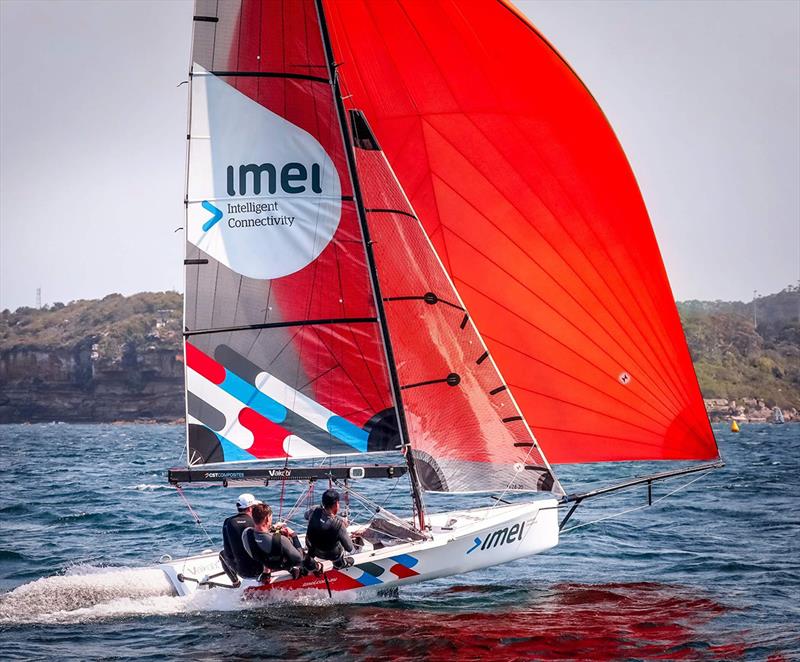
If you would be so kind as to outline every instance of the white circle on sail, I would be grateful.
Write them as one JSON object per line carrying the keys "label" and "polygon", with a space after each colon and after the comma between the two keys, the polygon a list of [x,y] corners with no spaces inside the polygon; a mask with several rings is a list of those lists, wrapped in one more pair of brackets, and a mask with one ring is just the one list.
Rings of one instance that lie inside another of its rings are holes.
{"label": "white circle on sail", "polygon": [[341,214],[341,185],[335,165],[314,136],[246,96],[224,81],[195,64],[192,88],[192,114],[189,174],[187,238],[190,242],[237,273],[256,279],[274,279],[294,273],[314,261],[331,241],[338,227]]}

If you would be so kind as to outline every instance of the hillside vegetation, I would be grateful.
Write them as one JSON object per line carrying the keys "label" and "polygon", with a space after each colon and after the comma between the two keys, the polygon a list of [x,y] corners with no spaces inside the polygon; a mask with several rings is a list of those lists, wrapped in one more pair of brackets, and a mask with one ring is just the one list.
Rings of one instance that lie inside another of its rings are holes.
{"label": "hillside vegetation", "polygon": [[791,286],[780,292],[757,299],[755,303],[686,301],[677,303],[687,341],[704,397],[741,401],[745,398],[757,398],[772,406],[800,408],[800,290]]}
{"label": "hillside vegetation", "polygon": [[[800,409],[800,288],[789,287],[780,292],[756,300],[757,325],[753,318],[753,302],[691,301],[679,302],[678,306],[690,351],[704,397],[737,400],[752,398],[763,400],[766,405]],[[182,296],[175,292],[156,293],[142,293],[127,297],[113,293],[100,300],[80,300],[65,304],[57,303],[42,309],[24,308],[0,313],[0,353],[18,350],[50,351],[60,349],[72,349],[90,342],[98,360],[116,362],[123,359],[127,347],[180,350]]]}
{"label": "hillside vegetation", "polygon": [[176,292],[144,292],[127,297],[117,294],[111,294],[99,300],[77,300],[66,304],[58,303],[39,309],[24,306],[12,313],[6,309],[0,313],[0,352],[23,349],[45,351],[74,348],[90,341],[99,354],[109,360],[119,359],[128,345],[153,346],[158,349],[179,349],[181,338],[182,296]]}

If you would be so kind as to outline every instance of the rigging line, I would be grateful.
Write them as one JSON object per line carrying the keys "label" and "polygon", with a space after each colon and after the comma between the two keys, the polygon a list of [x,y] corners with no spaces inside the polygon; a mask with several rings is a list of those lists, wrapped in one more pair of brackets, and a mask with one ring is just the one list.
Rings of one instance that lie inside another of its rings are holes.
{"label": "rigging line", "polygon": [[390,511],[385,509],[380,505],[376,503],[367,497],[357,492],[348,486],[342,486],[337,479],[333,479],[335,484],[341,488],[350,492],[355,499],[361,501],[367,506],[373,509],[376,514],[379,512],[384,513],[387,518],[393,521],[401,527],[419,534],[420,531]]}
{"label": "rigging line", "polygon": [[313,488],[313,481],[309,481],[309,485],[302,493],[297,499],[292,507],[287,514],[285,520],[289,522],[294,515],[300,505],[307,497],[311,492]]}
{"label": "rigging line", "polygon": [[[620,361],[596,340],[588,335],[586,331],[534,291],[500,264],[489,256],[476,246],[457,233],[449,227],[444,227],[450,234],[480,255],[488,262],[505,274],[515,282],[520,284],[523,288],[571,326],[580,334],[584,337],[613,362],[624,365],[625,361]],[[630,362],[636,366],[652,383],[668,400],[672,400],[677,407],[676,414],[680,409],[680,399],[675,391],[670,388],[666,388],[666,383],[663,388],[651,377],[650,373],[642,369],[640,365],[640,361],[635,358],[616,341],[615,343]],[[478,209],[458,191],[454,188],[446,181],[437,174],[432,175],[462,200],[477,213],[485,219],[509,241],[514,241],[488,217]],[[565,290],[567,294],[597,325],[606,335],[613,339],[613,335],[588,311],[575,298],[572,294]],[[558,281],[533,258],[526,250],[521,251],[539,268],[558,284]],[[643,355],[642,356],[651,369],[661,374],[656,366],[648,359]],[[604,302],[592,291],[593,296],[594,296],[602,306]],[[567,264],[563,257],[556,252],[564,263]],[[580,275],[576,273],[576,276],[584,282]],[[523,218],[525,218],[521,211],[517,210]],[[530,324],[527,320],[518,315],[522,319]],[[514,244],[519,248],[519,243]],[[636,327],[641,335],[641,330]],[[587,290],[590,290],[587,285]]]}
{"label": "rigging line", "polygon": [[[611,287],[598,271],[598,267],[589,259],[589,257],[575,239],[569,232],[564,224],[552,211],[542,198],[536,192],[528,181],[523,178],[522,181],[528,188],[531,192],[547,210],[551,218],[559,224],[566,235],[578,249],[586,262],[600,277],[608,292],[612,294],[621,311],[625,311],[625,307],[616,295]],[[508,236],[504,230],[500,228],[487,216],[481,212],[468,200],[459,192],[450,185],[446,180],[431,169],[431,175],[441,181],[457,195],[462,198],[465,202],[490,223],[503,235],[516,246],[520,248],[520,243]],[[566,265],[570,266],[571,270],[600,304],[604,301],[594,291],[589,285],[587,281],[566,261],[559,251],[555,249],[551,241],[546,238],[538,229],[534,228],[551,249]],[[468,114],[464,113],[464,117],[468,120],[502,159],[511,166],[505,156],[497,148]],[[595,319],[591,312],[581,305],[575,297],[568,291],[561,287],[574,302],[591,318],[597,323],[598,327],[602,329],[613,341],[616,338],[602,325]],[[477,167],[463,154],[459,152],[460,155],[471,168],[481,175],[482,179],[494,189],[499,194],[504,197],[503,192],[498,189],[496,185],[489,181]],[[458,151],[451,141],[437,128],[429,121],[425,120],[426,124],[444,141],[454,150]],[[654,357],[658,356],[657,355],[652,345],[648,342],[646,337],[642,330],[628,314],[627,316],[632,325],[636,328],[640,335],[646,342]],[[555,278],[537,262],[533,256],[523,249],[526,256],[560,286],[559,281]],[[522,219],[528,220],[526,216],[516,203],[509,201],[510,205],[515,209]],[[652,362],[646,355],[642,354],[643,357],[653,370],[658,370]],[[573,201],[572,206],[585,223],[587,223],[583,215]],[[616,343],[618,347],[635,362],[637,362],[617,341]],[[624,326],[618,320],[614,319],[618,326],[624,331]],[[528,141],[524,133],[520,131],[523,140]],[[670,379],[673,388],[676,386],[670,374]],[[606,249],[605,250],[606,257],[610,258]],[[633,344],[634,340],[626,333]],[[640,311],[643,312],[640,305],[639,306]],[[618,274],[622,277],[617,268]],[[569,196],[565,190],[565,195]],[[663,343],[662,344],[662,350],[664,350]],[[663,361],[661,365],[663,371]],[[628,291],[632,294],[629,287]],[[561,184],[556,180],[559,185]]]}
{"label": "rigging line", "polygon": [[214,540],[213,540],[204,526],[200,517],[194,510],[185,495],[181,487],[176,485],[175,488],[177,492],[181,498],[184,502],[195,521],[196,524],[199,525],[205,535],[208,539],[211,544],[214,545]]}
{"label": "rigging line", "polygon": [[560,536],[570,531],[624,515],[633,512],[647,508],[660,502],[707,476],[713,470],[710,470],[681,485],[670,492],[655,500],[650,503],[646,503],[640,506],[621,511],[617,513],[606,516],[587,522],[575,525],[560,532]]}

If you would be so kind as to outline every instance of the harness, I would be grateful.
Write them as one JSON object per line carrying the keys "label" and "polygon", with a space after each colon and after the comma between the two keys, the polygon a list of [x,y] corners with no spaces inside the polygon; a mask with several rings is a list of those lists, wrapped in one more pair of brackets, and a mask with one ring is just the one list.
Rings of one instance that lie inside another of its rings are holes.
{"label": "harness", "polygon": [[249,554],[256,560],[260,561],[264,565],[272,569],[282,569],[288,567],[288,560],[283,550],[282,543],[282,536],[280,531],[273,532],[270,547],[268,552],[263,549],[256,541],[256,531],[252,528],[247,531]]}
{"label": "harness", "polygon": [[267,566],[274,568],[280,568],[287,565],[287,559],[282,548],[282,536],[279,530],[272,534],[272,539],[270,551],[267,557]]}

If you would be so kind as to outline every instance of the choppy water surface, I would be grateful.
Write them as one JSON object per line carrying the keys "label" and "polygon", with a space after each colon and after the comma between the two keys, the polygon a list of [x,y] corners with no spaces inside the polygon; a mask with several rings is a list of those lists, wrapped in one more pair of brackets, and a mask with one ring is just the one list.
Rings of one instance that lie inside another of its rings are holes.
{"label": "choppy water surface", "polygon": [[[160,572],[146,568],[166,552],[176,558],[212,546],[164,477],[164,468],[178,463],[183,441],[182,427],[38,425],[0,427],[4,485],[0,494],[0,648],[3,658],[148,658],[209,659],[260,656],[286,659],[332,657],[419,659],[800,659],[800,426],[745,425],[738,436],[716,428],[726,466],[655,506],[568,533],[557,548],[545,554],[487,570],[403,588],[398,597],[334,603],[325,598],[245,606],[233,591],[211,590],[186,598],[173,597]],[[570,491],[668,468],[663,463],[559,468],[559,476]],[[220,543],[219,528],[239,490],[207,487],[186,492],[217,547]],[[643,487],[581,508],[568,526],[641,505],[647,493]],[[364,491],[402,513],[408,506],[407,486],[374,481]],[[441,496],[429,499],[432,510],[488,504],[482,497]],[[690,475],[655,487],[656,498],[693,479]],[[263,490],[259,495],[276,505],[280,493]]]}

